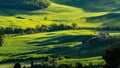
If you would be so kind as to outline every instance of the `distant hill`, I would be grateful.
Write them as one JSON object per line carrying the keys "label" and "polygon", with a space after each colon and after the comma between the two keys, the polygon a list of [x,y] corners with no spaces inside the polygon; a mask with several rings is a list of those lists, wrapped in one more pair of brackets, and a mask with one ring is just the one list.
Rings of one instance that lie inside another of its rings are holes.
{"label": "distant hill", "polygon": [[120,5],[120,0],[61,0],[63,1],[59,0],[51,0],[54,2],[67,5],[71,6],[78,7],[85,9],[87,11],[108,11],[119,10],[120,8],[119,9]]}
{"label": "distant hill", "polygon": [[89,19],[89,17],[85,20],[88,22],[101,23],[103,23],[102,26],[107,26],[105,25],[110,26],[120,26],[120,22],[119,24],[120,18],[120,13],[110,13],[108,14],[94,17],[90,17]]}
{"label": "distant hill", "polygon": [[48,7],[50,5],[50,1],[48,0],[0,0],[0,8],[14,9],[18,9],[31,10],[44,8]]}

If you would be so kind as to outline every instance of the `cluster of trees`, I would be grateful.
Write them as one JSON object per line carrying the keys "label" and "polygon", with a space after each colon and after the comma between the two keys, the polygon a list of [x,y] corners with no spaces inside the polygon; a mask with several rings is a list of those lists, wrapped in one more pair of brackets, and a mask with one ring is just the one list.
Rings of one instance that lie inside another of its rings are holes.
{"label": "cluster of trees", "polygon": [[[92,65],[92,63],[89,64],[89,66],[83,66],[83,64],[79,62],[70,64],[58,64],[58,61],[66,59],[68,59],[68,57],[66,56],[60,56],[56,58],[56,57],[49,56],[45,58],[44,57],[45,61],[40,62],[39,64],[35,64],[33,60],[31,58],[31,66],[29,67],[24,66],[23,68],[92,68],[101,67],[99,65],[97,66]],[[21,64],[20,63],[16,63],[14,66],[14,68],[21,68]]]}
{"label": "cluster of trees", "polygon": [[5,34],[30,34],[34,33],[47,32],[57,31],[62,30],[74,30],[87,29],[101,30],[115,30],[120,31],[120,28],[118,27],[104,27],[90,28],[85,28],[87,27],[83,28],[79,28],[76,23],[71,24],[73,25],[58,24],[52,24],[48,26],[43,25],[39,26],[36,26],[36,28],[28,28],[24,29],[20,28],[9,27],[3,28],[1,27]]}
{"label": "cluster of trees", "polygon": [[104,27],[98,27],[95,29],[100,30],[119,30],[120,32],[120,27],[117,27],[108,26]]}
{"label": "cluster of trees", "polygon": [[7,34],[29,34],[43,32],[47,32],[54,31],[65,30],[76,29],[77,27],[77,25],[75,24],[70,25],[72,26],[62,24],[58,25],[56,24],[52,24],[49,26],[42,25],[40,26],[36,26],[36,28],[25,28],[27,29],[17,28],[9,27],[3,28],[3,29],[6,35]]}
{"label": "cluster of trees", "polygon": [[13,9],[20,9],[29,10],[40,9],[48,7],[50,5],[50,1],[48,0],[0,0],[0,8],[4,8]]}
{"label": "cluster of trees", "polygon": [[120,27],[108,26],[104,26],[106,27],[80,27],[77,29],[86,29],[99,30],[113,30],[120,31]]}
{"label": "cluster of trees", "polygon": [[4,43],[4,35],[5,35],[3,30],[1,28],[0,30],[0,45],[1,47]]}
{"label": "cluster of trees", "polygon": [[106,65],[104,65],[104,68],[120,68],[120,52],[119,54],[120,50],[120,42],[113,44],[108,46],[105,50],[103,57],[103,58],[106,62]]}

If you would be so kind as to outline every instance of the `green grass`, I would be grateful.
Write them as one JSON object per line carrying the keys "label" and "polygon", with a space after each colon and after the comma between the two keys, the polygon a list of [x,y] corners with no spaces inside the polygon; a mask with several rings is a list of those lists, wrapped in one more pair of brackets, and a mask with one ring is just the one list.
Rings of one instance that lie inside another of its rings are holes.
{"label": "green grass", "polygon": [[102,11],[108,11],[119,10],[118,5],[119,7],[120,1],[116,0],[111,0],[107,1],[103,0],[97,1],[99,0],[90,0],[92,1],[86,0],[74,0],[76,1],[72,0],[61,0],[63,1],[59,0],[50,0],[56,3],[67,5],[77,7],[82,8],[87,11],[94,11],[92,12],[99,11],[97,12]]}
{"label": "green grass", "polygon": [[[89,66],[90,64],[95,65],[101,65],[105,64],[105,62],[102,58],[101,56],[97,57],[86,58],[76,59],[66,59],[58,61],[56,62],[59,64],[73,64],[74,65],[76,63],[82,63],[84,67],[85,66]],[[10,62],[12,63],[1,64],[0,67],[3,68],[12,68],[16,62]],[[23,61],[18,61],[22,64],[22,68],[24,66],[26,66],[30,67],[30,60],[27,60]],[[40,60],[36,59],[38,60],[34,60],[34,62],[35,64],[39,64],[40,62]]]}
{"label": "green grass", "polygon": [[94,65],[98,65],[105,64],[105,62],[102,58],[101,56],[97,57],[93,57],[89,58],[75,59],[65,59],[58,62],[58,64],[68,64],[81,63],[84,65],[82,66],[89,66],[90,64]]}
{"label": "green grass", "polygon": [[[92,27],[101,26],[102,23],[87,23],[85,19],[87,17],[92,17],[104,15],[108,13],[109,12],[87,12],[82,9],[68,6],[56,4],[54,3],[52,3],[48,8],[44,9],[31,11],[24,10],[20,10],[4,9],[0,9],[0,22],[1,22],[0,26],[5,27],[19,27],[24,28],[29,27],[33,28],[37,25],[49,25],[55,23],[59,23],[57,24],[62,23],[67,24],[76,23],[79,25],[77,26],[84,27]],[[44,17],[47,17],[48,18],[47,21],[44,21]],[[15,17],[22,17],[26,19],[20,19]]]}
{"label": "green grass", "polygon": [[[87,22],[96,23],[104,23],[100,26],[107,26],[105,25],[110,26],[114,26],[112,25],[119,27],[120,25],[119,23],[120,19],[119,21],[120,15],[120,13],[111,13],[104,15],[100,16],[92,17],[89,18],[88,16],[87,20],[86,18]],[[114,23],[113,24],[113,22],[114,22]]]}
{"label": "green grass", "polygon": [[[107,44],[111,44],[110,43],[106,43],[106,45],[105,45],[103,41],[101,41],[101,44],[96,44],[100,42],[90,44],[89,47],[87,44],[83,49],[79,50],[76,50],[75,45],[81,45],[81,40],[85,39],[86,37],[86,35],[90,35],[91,34],[96,35],[100,32],[99,31],[89,30],[69,30],[67,31],[50,32],[35,34],[34,34],[18,36],[10,37],[11,38],[7,37],[5,40],[5,43],[3,47],[0,47],[0,52],[1,58],[0,56],[0,61],[4,61],[10,59],[26,59],[30,57],[34,57],[35,58],[44,56],[49,55],[67,55],[67,54],[71,56],[72,57],[76,57],[74,58],[81,57],[92,57],[101,55],[101,53],[106,46]],[[111,34],[113,35],[117,33],[119,34],[119,32],[113,32],[112,30]],[[90,53],[87,51],[93,52],[92,54],[88,54]],[[108,42],[112,40],[106,40],[106,42]],[[97,47],[99,51],[98,52],[96,51]],[[113,38],[112,42],[115,42]],[[86,51],[84,54],[83,51]],[[96,48],[93,48],[94,47]]]}
{"label": "green grass", "polygon": [[[72,57],[71,59],[66,59],[59,62],[59,64],[66,63],[70,63],[81,62],[85,65],[89,65],[89,63],[93,63],[95,65],[103,63],[105,63],[101,56],[106,46],[119,40],[117,39],[110,39],[99,41],[94,42],[89,44],[86,44],[82,49],[78,50],[77,51],[76,46],[80,46],[81,47],[82,40],[87,38],[86,37],[86,36],[91,34],[94,35],[98,35],[99,32],[109,32],[111,36],[112,35],[120,35],[119,31],[106,31],[86,30],[66,30],[64,31],[48,32],[35,34],[31,34],[18,36],[8,37],[5,38],[5,43],[3,47],[0,47],[0,61],[12,60],[21,59],[26,59],[31,57],[36,58],[43,57],[49,55],[68,55]],[[118,24],[119,19],[117,18],[111,19],[106,17],[107,15],[108,17],[110,13],[108,12],[88,12],[81,8],[79,8],[68,6],[52,3],[49,7],[44,9],[31,11],[26,10],[22,10],[4,9],[0,9],[0,26],[5,27],[15,27],[28,28],[26,27],[35,28],[37,24],[38,25],[44,25],[57,24],[63,23],[64,24],[70,25],[73,23],[78,23],[76,24],[80,27],[90,27],[109,26],[119,26],[120,24]],[[47,17],[47,19],[45,22],[44,17]],[[23,19],[17,18],[17,17],[21,17],[25,19]],[[120,13],[115,13],[115,15],[118,14]],[[88,20],[89,18],[89,22]]]}
{"label": "green grass", "polygon": [[[96,35],[100,32],[109,32],[111,36],[112,35],[120,35],[120,33],[117,31],[104,31],[86,30],[67,30],[63,31],[49,32],[35,34],[23,35],[19,36],[7,37],[5,39],[5,43],[3,47],[0,47],[0,61],[14,60],[21,59],[27,59],[31,57],[35,58],[44,57],[50,55],[68,55],[72,57],[72,58],[59,61],[58,63],[61,64],[67,63],[69,64],[79,62],[83,63],[83,65],[89,65],[91,62],[94,65],[103,64],[105,63],[103,59],[101,57],[102,52],[103,54],[103,49],[109,44],[116,42],[116,39],[107,40],[101,41],[97,41],[94,43],[89,44],[85,45],[82,49],[78,50],[77,50],[75,46],[77,46],[81,47],[81,40],[85,39],[86,37],[86,35],[90,35],[91,34]],[[4,68],[6,68],[13,67],[11,66],[15,63],[10,63],[6,64],[2,64],[2,67]],[[26,60],[24,64],[22,61],[22,65],[26,65],[27,64],[29,67],[29,63],[27,63],[26,64]]]}

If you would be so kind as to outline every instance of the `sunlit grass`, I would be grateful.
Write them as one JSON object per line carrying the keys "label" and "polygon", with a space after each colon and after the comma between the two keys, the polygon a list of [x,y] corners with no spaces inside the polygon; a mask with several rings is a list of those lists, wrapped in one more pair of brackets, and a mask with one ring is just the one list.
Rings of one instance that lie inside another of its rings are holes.
{"label": "sunlit grass", "polygon": [[[0,12],[1,12],[0,16],[1,14],[0,19],[1,24],[0,26],[5,27],[19,27],[24,28],[28,27],[35,28],[37,24],[38,25],[48,25],[56,23],[60,23],[67,24],[76,23],[79,25],[77,26],[84,27],[93,27],[102,25],[99,23],[87,23],[85,19],[86,17],[90,17],[99,16],[109,13],[107,12],[87,12],[80,8],[71,7],[69,6],[61,5],[53,3],[49,6],[49,7],[45,9],[32,11],[18,10],[13,10],[7,9],[5,10],[10,12],[3,12],[5,11],[1,9]],[[15,17],[21,17],[25,19],[20,19]],[[44,17],[47,17],[47,21],[44,20]],[[12,16],[10,15],[8,14],[12,14]],[[6,14],[6,15],[3,14],[7,13]]]}
{"label": "sunlit grass", "polygon": [[105,62],[100,55],[99,57],[84,58],[80,59],[81,58],[77,59],[68,59],[62,60],[59,62],[57,63],[62,64],[69,64],[78,63],[82,63],[84,67],[85,66],[89,66],[90,64],[94,65],[105,64]]}
{"label": "sunlit grass", "polygon": [[[75,49],[71,47],[74,47],[76,45],[80,45],[81,43],[80,39],[81,40],[85,38],[81,36],[87,35],[91,35],[90,34],[94,35],[98,35],[99,32],[110,32],[111,35],[115,35],[117,33],[119,36],[120,34],[119,32],[111,31],[103,31],[87,30],[66,30],[64,31],[49,32],[34,34],[26,35],[11,37],[9,37],[5,39],[5,43],[3,47],[0,47],[0,54],[3,54],[1,55],[7,57],[11,57],[15,58],[16,57],[21,58],[22,56],[25,57],[32,56],[37,57],[35,56],[39,57],[39,56],[44,54],[45,55],[51,54],[52,53],[51,49],[55,48],[59,48],[60,46],[60,50],[61,49],[67,48],[69,50],[65,51],[67,50],[62,50],[64,52],[60,52],[60,51],[57,53],[55,53],[53,50],[53,53],[57,54],[63,54],[70,50],[71,51],[71,55],[70,53],[71,56],[73,52],[74,54]],[[74,56],[75,58],[75,55]],[[2,61],[2,58],[1,59]],[[4,58],[3,59],[4,61]]]}

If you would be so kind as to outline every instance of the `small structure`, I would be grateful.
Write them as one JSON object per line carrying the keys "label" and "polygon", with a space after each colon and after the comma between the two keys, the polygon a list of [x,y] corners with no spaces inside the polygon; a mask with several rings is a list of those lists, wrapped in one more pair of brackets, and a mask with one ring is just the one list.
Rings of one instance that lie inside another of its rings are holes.
{"label": "small structure", "polygon": [[97,37],[98,38],[106,38],[110,37],[109,33],[99,33]]}
{"label": "small structure", "polygon": [[82,43],[85,44],[97,41],[98,40],[108,38],[110,37],[109,33],[107,33],[101,32],[103,33],[99,33],[98,36],[94,37],[92,37],[92,36],[87,39],[87,42],[86,40]]}

